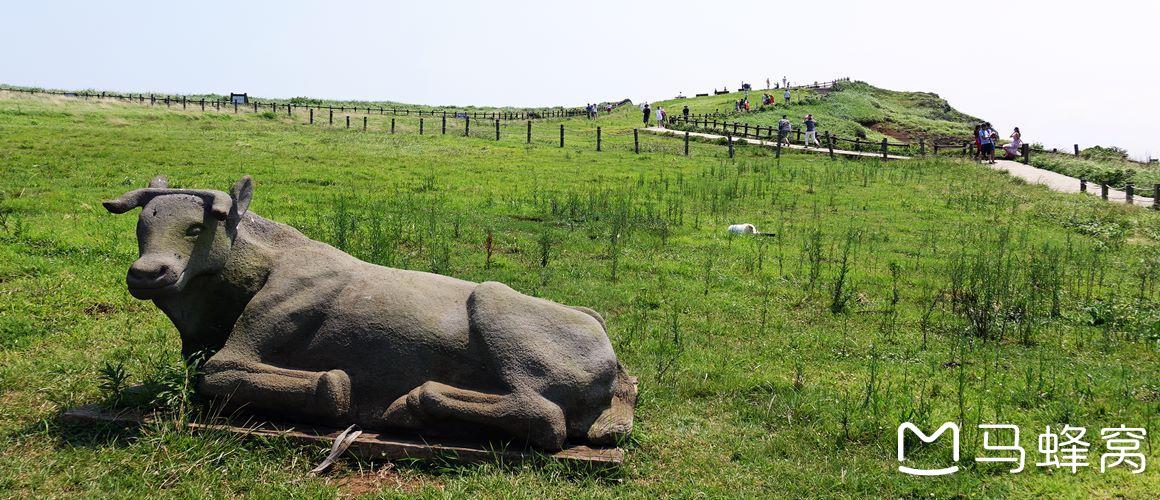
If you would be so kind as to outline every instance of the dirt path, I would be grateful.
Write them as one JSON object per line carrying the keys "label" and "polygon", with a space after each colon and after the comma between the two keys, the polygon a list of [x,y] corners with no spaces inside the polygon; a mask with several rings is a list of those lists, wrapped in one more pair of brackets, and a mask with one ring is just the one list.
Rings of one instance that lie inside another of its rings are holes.
{"label": "dirt path", "polygon": [[[833,149],[835,155],[872,158],[882,158],[881,153],[863,152]],[[732,141],[736,143],[741,142],[768,147],[776,147],[776,141],[768,141],[764,140],[733,137]],[[648,127],[643,130],[657,135],[683,136],[685,132],[657,127]],[[798,144],[791,144],[782,148],[818,153],[828,154],[829,150],[824,147],[808,147]],[[724,139],[728,136],[696,132],[689,132],[690,137],[694,137],[715,140]],[[897,160],[909,159],[910,157],[898,155],[888,155],[886,159]]]}
{"label": "dirt path", "polygon": [[[1006,171],[1011,175],[1023,179],[1029,183],[1044,185],[1055,191],[1069,193],[1076,193],[1081,192],[1079,179],[1055,172],[1038,168],[1014,161],[1002,160],[996,160],[996,164],[989,167],[997,170]],[[1108,200],[1126,204],[1126,192],[1109,188]],[[1154,199],[1136,195],[1132,203],[1140,205],[1152,205]],[[1087,187],[1088,194],[1100,197],[1100,186],[1096,183],[1089,183]]]}

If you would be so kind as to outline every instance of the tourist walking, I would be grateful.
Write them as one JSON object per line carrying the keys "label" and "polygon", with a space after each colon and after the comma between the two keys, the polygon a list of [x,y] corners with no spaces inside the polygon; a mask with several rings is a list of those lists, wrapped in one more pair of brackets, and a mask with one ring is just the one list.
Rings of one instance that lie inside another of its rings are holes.
{"label": "tourist walking", "polygon": [[682,114],[685,121],[687,122],[689,117],[690,111],[687,105],[685,105],[682,110]]}
{"label": "tourist walking", "polygon": [[787,106],[790,104],[791,97],[791,93],[788,87],[787,87],[783,94],[785,102]]}
{"label": "tourist walking", "polygon": [[658,107],[656,114],[656,120],[659,127],[665,128],[665,123],[666,113],[663,107]]}
{"label": "tourist walking", "polygon": [[788,140],[789,133],[791,132],[792,126],[791,122],[788,120],[787,115],[783,115],[778,124],[778,144],[784,144],[788,146],[790,144]]}
{"label": "tourist walking", "polygon": [[643,122],[645,127],[649,126],[649,122],[651,113],[651,109],[649,104],[645,103],[642,111],[643,115]]}
{"label": "tourist walking", "polygon": [[804,123],[806,133],[805,136],[804,145],[808,148],[811,141],[819,147],[822,147],[816,136],[816,123],[811,114],[807,114]]}

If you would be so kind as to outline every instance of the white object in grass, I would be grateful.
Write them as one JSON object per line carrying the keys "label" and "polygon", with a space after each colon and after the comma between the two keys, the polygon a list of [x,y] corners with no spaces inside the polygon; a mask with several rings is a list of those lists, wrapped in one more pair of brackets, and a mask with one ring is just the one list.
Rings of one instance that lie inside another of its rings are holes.
{"label": "white object in grass", "polygon": [[735,234],[756,234],[757,231],[754,225],[749,223],[745,223],[743,224],[733,224],[728,227],[728,232]]}

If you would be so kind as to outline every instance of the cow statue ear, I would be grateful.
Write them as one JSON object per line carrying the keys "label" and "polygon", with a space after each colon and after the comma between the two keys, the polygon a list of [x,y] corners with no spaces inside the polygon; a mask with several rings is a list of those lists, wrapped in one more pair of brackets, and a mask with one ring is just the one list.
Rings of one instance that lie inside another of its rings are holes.
{"label": "cow statue ear", "polygon": [[148,188],[168,188],[168,181],[165,175],[158,175],[151,180],[148,185]]}
{"label": "cow statue ear", "polygon": [[234,212],[239,218],[247,212],[251,201],[253,192],[253,185],[251,177],[246,175],[236,182],[231,189],[230,194],[233,200]]}

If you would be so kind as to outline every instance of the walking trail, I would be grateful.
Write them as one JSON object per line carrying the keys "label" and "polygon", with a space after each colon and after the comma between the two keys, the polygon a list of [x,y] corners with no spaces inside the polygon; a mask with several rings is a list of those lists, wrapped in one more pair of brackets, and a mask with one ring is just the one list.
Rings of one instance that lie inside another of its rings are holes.
{"label": "walking trail", "polygon": [[[1011,175],[1022,179],[1031,184],[1041,184],[1057,192],[1070,193],[1077,193],[1081,192],[1079,179],[1055,172],[1008,160],[996,160],[996,165],[988,165],[993,169],[1006,172]],[[834,149],[833,154],[854,157],[881,158],[881,153],[864,152]],[[660,135],[683,136],[685,132],[657,127],[646,127],[644,131]],[[828,154],[829,150],[823,147],[806,147],[795,143],[782,148],[819,153]],[[776,141],[771,141],[733,137],[732,141],[771,147],[776,147]],[[1124,191],[1108,188],[1108,201],[1127,203],[1127,197]],[[724,139],[728,136],[696,132],[689,132],[690,137],[714,140]],[[1148,206],[1155,204],[1152,198],[1136,195],[1133,200],[1133,204]],[[1100,197],[1100,186],[1096,183],[1088,183],[1087,194]],[[911,159],[907,156],[897,155],[888,155],[887,159],[898,160]]]}
{"label": "walking trail", "polygon": [[[1014,161],[1004,160],[996,160],[996,164],[989,166],[994,169],[1007,172],[1011,175],[1025,180],[1030,183],[1044,185],[1055,191],[1067,193],[1077,193],[1081,192],[1079,179],[1055,172],[1035,167]],[[1108,201],[1127,203],[1126,192],[1109,188],[1108,193]],[[1152,205],[1155,201],[1151,198],[1136,195],[1133,200],[1133,204],[1144,205]],[[1089,183],[1087,187],[1087,193],[1096,196],[1100,196],[1100,187],[1098,183]]]}

